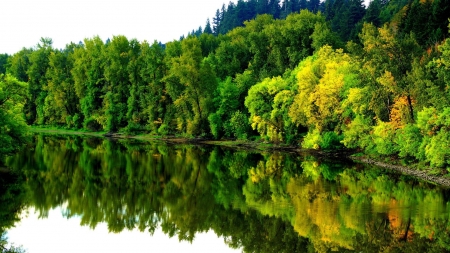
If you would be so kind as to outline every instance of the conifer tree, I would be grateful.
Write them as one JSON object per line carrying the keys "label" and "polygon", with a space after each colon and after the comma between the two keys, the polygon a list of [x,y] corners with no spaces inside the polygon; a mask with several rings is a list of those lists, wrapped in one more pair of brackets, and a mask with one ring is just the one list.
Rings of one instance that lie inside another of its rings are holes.
{"label": "conifer tree", "polygon": [[213,33],[210,22],[209,18],[208,18],[204,29],[203,32],[204,33],[211,34]]}

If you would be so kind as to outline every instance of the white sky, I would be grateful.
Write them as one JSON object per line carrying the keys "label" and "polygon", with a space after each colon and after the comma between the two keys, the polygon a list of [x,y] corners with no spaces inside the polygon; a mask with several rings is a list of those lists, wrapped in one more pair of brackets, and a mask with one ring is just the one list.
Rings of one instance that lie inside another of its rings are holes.
{"label": "white sky", "polygon": [[142,233],[137,230],[130,231],[125,230],[119,234],[109,233],[106,224],[102,223],[97,226],[94,231],[85,226],[80,226],[80,218],[72,218],[68,219],[63,217],[61,208],[57,208],[49,211],[49,216],[45,219],[38,219],[38,214],[31,208],[26,216],[26,210],[21,221],[15,224],[17,226],[9,230],[7,235],[8,241],[16,246],[22,245],[25,250],[29,253],[96,253],[100,252],[117,253],[131,252],[135,253],[164,252],[172,252],[213,253],[241,252],[242,250],[234,250],[225,245],[222,238],[218,238],[216,234],[212,231],[205,233],[197,234],[192,244],[185,241],[179,242],[177,236],[170,238],[159,229],[152,236],[147,232]]}
{"label": "white sky", "polygon": [[155,40],[165,43],[177,39],[182,35],[200,26],[204,28],[208,16],[211,21],[217,10],[221,8],[224,2],[227,6],[230,0],[196,0],[192,1],[182,0],[81,0],[74,1],[64,0],[0,0],[0,53],[14,54],[24,47],[33,47],[38,43],[41,37],[47,37],[52,38],[54,48],[64,48],[66,44],[73,42],[77,43],[85,39],[98,35],[104,40],[111,38],[115,35],[124,35],[129,39],[135,38],[141,41],[146,40],[151,43]]}

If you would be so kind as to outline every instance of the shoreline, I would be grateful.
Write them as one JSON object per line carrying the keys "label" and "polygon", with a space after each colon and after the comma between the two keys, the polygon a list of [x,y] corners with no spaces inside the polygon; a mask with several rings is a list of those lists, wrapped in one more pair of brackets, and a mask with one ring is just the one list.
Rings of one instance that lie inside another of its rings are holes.
{"label": "shoreline", "polygon": [[31,127],[30,132],[36,133],[90,136],[103,138],[124,139],[133,139],[145,141],[162,141],[175,144],[189,144],[206,145],[219,146],[237,149],[272,152],[276,151],[290,153],[309,153],[318,156],[330,158],[348,159],[353,161],[376,166],[378,167],[414,177],[443,187],[450,188],[450,178],[444,176],[446,174],[436,175],[428,173],[431,169],[420,170],[405,166],[397,165],[390,163],[383,162],[364,156],[354,156],[355,152],[347,150],[334,152],[330,152],[317,150],[303,149],[299,147],[283,144],[277,144],[261,142],[237,140],[215,140],[199,138],[188,138],[171,136],[169,137],[154,137],[139,135],[128,135],[120,133],[92,132],[88,132],[73,130],[39,128]]}

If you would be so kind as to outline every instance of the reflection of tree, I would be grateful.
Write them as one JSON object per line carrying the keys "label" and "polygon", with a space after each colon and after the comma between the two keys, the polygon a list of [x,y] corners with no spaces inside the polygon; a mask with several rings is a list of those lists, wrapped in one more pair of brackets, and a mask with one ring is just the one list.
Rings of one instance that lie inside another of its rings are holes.
{"label": "reflection of tree", "polygon": [[279,153],[263,154],[232,150],[184,145],[171,146],[156,143],[144,144],[136,141],[93,139],[70,137],[62,138],[39,136],[35,138],[36,148],[23,150],[21,155],[9,160],[11,167],[22,168],[26,176],[32,202],[43,216],[50,208],[60,205],[66,206],[65,216],[81,216],[82,224],[94,227],[100,222],[106,222],[113,233],[135,228],[152,232],[159,226],[168,236],[177,236],[181,240],[192,241],[196,233],[213,229],[230,247],[243,248],[245,252],[302,252],[309,251],[326,252],[331,250],[344,251],[354,250],[368,252],[403,252],[415,249],[440,252],[449,249],[449,214],[443,191],[401,176],[390,177],[378,170],[355,166],[345,170],[336,160],[331,163],[308,156],[289,155]]}
{"label": "reflection of tree", "polygon": [[24,188],[24,181],[22,176],[18,172],[7,170],[0,170],[0,252],[4,253],[25,252],[21,247],[7,246],[8,243],[5,231],[9,228],[13,227],[15,222],[19,220],[18,216],[25,206],[26,192]]}

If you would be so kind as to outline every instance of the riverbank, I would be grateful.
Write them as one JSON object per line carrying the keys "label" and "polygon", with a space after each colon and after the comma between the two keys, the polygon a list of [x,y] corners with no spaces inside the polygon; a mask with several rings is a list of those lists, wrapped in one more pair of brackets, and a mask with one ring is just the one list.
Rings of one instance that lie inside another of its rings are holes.
{"label": "riverbank", "polygon": [[412,176],[429,182],[442,186],[450,188],[450,178],[445,175],[443,170],[440,174],[435,175],[436,172],[430,168],[426,168],[422,170],[414,169],[409,167],[392,164],[379,161],[363,156],[351,156],[350,158],[354,161],[377,166],[386,169],[399,172],[403,174]]}
{"label": "riverbank", "polygon": [[374,165],[381,168],[393,171],[418,178],[431,183],[450,188],[450,180],[445,170],[439,171],[433,170],[429,168],[420,169],[415,169],[411,167],[398,165],[391,163],[385,162],[365,156],[355,155],[355,152],[350,150],[331,152],[316,150],[303,149],[292,145],[267,143],[262,141],[234,140],[213,140],[201,138],[186,138],[174,136],[133,135],[129,135],[120,133],[92,132],[60,129],[40,128],[32,127],[30,132],[38,133],[66,135],[75,135],[123,139],[134,139],[146,141],[161,141],[174,144],[189,144],[206,145],[221,146],[236,149],[242,149],[252,151],[262,151],[273,152],[275,151],[293,153],[308,153],[316,156],[325,157],[329,159],[348,159],[366,164]]}

